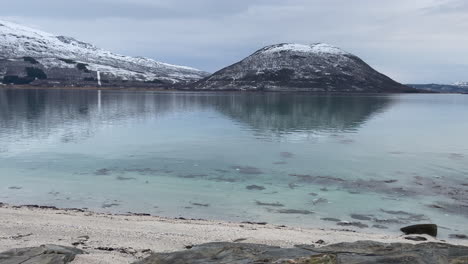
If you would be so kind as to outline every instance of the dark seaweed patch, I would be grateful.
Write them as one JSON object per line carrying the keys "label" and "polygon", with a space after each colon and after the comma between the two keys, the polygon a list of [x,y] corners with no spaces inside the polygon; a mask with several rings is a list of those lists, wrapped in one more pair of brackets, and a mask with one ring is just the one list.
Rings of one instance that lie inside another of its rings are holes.
{"label": "dark seaweed patch", "polygon": [[372,215],[367,215],[355,214],[351,214],[350,217],[354,219],[360,220],[364,220],[367,221],[372,220],[373,215],[372,217]]}
{"label": "dark seaweed patch", "polygon": [[111,172],[111,170],[106,168],[101,168],[103,169],[99,169],[94,172],[95,175],[101,175],[99,176],[105,175],[109,175]]}
{"label": "dark seaweed patch", "polygon": [[318,199],[314,199],[312,202],[313,205],[315,205],[323,203],[328,203],[328,200],[324,198],[316,198]]}
{"label": "dark seaweed patch", "polygon": [[279,207],[284,207],[284,205],[278,202],[271,203],[265,202],[256,201],[256,204],[260,206],[264,206]]}
{"label": "dark seaweed patch", "polygon": [[370,227],[366,224],[364,224],[360,222],[350,222],[345,221],[341,222],[338,222],[337,225],[342,226],[352,226],[360,228],[366,228]]}
{"label": "dark seaweed patch", "polygon": [[117,176],[116,179],[120,181],[137,180],[135,179],[137,178],[131,177]]}
{"label": "dark seaweed patch", "polygon": [[305,215],[314,214],[314,212],[307,210],[290,209],[283,209],[275,211],[282,214],[300,214]]}
{"label": "dark seaweed patch", "polygon": [[117,203],[104,203],[102,206],[102,208],[109,208],[121,205]]}
{"label": "dark seaweed patch", "polygon": [[294,154],[290,152],[281,152],[280,155],[282,158],[293,158],[294,156]]}
{"label": "dark seaweed patch", "polygon": [[178,177],[182,178],[191,179],[199,178],[203,178],[209,175],[205,174],[186,174],[184,175],[179,175]]}
{"label": "dark seaweed patch", "polygon": [[324,221],[337,222],[341,222],[341,220],[336,218],[331,218],[327,217],[326,218],[322,218],[320,219]]}
{"label": "dark seaweed patch", "polygon": [[210,204],[196,203],[191,203],[191,205],[202,207],[209,207],[210,205]]}
{"label": "dark seaweed patch", "polygon": [[265,190],[266,188],[262,186],[256,185],[250,185],[245,187],[247,188],[245,189],[252,190]]}
{"label": "dark seaweed patch", "polygon": [[372,225],[373,228],[382,229],[387,229],[389,228],[383,225],[373,224],[375,225]]}
{"label": "dark seaweed patch", "polygon": [[288,163],[284,161],[276,161],[278,162],[273,162],[274,165],[283,165]]}

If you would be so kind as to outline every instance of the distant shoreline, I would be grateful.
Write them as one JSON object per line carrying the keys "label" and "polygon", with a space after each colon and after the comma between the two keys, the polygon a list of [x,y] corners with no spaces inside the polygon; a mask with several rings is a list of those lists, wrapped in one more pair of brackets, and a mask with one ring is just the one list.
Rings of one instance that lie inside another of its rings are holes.
{"label": "distant shoreline", "polygon": [[[49,87],[43,86],[21,85],[0,85],[0,89],[19,89],[17,90],[26,89],[53,90],[93,90],[116,91],[143,91],[166,92],[213,92],[213,93],[217,92],[222,93],[222,92],[241,93],[266,93],[289,94],[303,94],[326,95],[385,95],[408,94],[440,94],[436,92],[426,91],[412,92],[400,93],[396,92],[392,93],[378,93],[340,92],[322,92],[300,91],[274,91],[270,90],[266,91],[244,90],[234,90],[230,89],[222,90],[218,90],[183,89],[167,88],[157,87],[152,88],[144,87],[109,87],[101,86],[103,87],[93,86],[85,86],[81,87],[77,86],[59,86]],[[439,93],[442,94],[459,94],[457,93]]]}
{"label": "distant shoreline", "polygon": [[[182,250],[188,246],[218,241],[266,244],[274,246],[289,247],[299,244],[314,244],[318,246],[343,242],[351,242],[369,240],[387,243],[399,242],[406,243],[417,243],[404,239],[404,235],[392,234],[380,234],[344,229],[319,229],[291,227],[275,225],[264,223],[242,223],[178,218],[174,219],[142,214],[133,214],[123,215],[100,213],[79,209],[60,209],[53,207],[32,205],[28,206],[14,206],[0,203],[0,252],[19,247],[32,247],[44,244],[56,244],[66,246],[74,246],[86,250],[89,254],[78,256],[77,263],[112,263],[116,264],[133,262],[138,257],[144,257],[150,252],[169,252]],[[461,245],[468,245],[468,241],[458,240],[449,242]],[[443,241],[427,236],[429,242],[443,242]],[[114,251],[99,250],[101,248],[114,248]],[[124,253],[130,250],[137,253],[131,254]]]}

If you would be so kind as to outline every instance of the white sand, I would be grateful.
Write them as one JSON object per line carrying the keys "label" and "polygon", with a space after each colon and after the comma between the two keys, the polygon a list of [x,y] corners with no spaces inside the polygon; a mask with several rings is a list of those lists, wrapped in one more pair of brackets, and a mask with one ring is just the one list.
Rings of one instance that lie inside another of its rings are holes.
{"label": "white sand", "polygon": [[[154,252],[163,252],[183,250],[185,246],[210,242],[226,241],[230,242],[240,239],[246,239],[241,242],[258,243],[287,247],[291,247],[296,244],[311,244],[318,240],[324,240],[327,244],[341,242],[349,242],[361,240],[372,240],[384,242],[410,242],[397,235],[370,234],[361,232],[351,232],[332,230],[306,229],[274,226],[275,225],[257,225],[210,221],[177,220],[151,216],[130,216],[101,214],[90,212],[79,212],[47,209],[15,208],[4,205],[0,210],[0,252],[14,248],[36,246],[43,244],[55,244],[69,246],[74,242],[79,241],[79,236],[89,236],[88,240],[77,247],[85,249],[89,254],[79,256],[73,263],[79,264],[84,263],[130,263],[149,254],[140,252],[145,249],[150,249]],[[124,253],[96,250],[97,247],[103,247],[124,248],[128,251],[134,250],[138,252],[134,255]],[[26,235],[22,237],[15,237],[19,235]]]}

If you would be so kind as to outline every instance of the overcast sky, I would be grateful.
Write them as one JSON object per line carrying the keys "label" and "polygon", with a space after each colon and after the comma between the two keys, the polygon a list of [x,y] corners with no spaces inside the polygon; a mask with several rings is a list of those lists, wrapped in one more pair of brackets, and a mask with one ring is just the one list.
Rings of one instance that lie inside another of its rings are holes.
{"label": "overcast sky", "polygon": [[286,42],[309,43],[323,42],[335,45],[362,58],[376,69],[401,82],[408,83],[449,83],[457,81],[468,81],[468,0],[462,0],[39,0],[9,0],[6,8],[0,8],[0,18],[31,26],[52,33],[71,36],[121,54],[136,56],[144,56],[169,63],[186,65],[212,72],[237,61],[266,45]]}

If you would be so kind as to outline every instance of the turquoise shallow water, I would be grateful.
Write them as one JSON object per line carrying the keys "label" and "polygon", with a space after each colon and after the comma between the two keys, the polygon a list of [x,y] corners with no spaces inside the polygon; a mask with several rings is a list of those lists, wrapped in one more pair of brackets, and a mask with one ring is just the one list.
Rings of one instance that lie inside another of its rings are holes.
{"label": "turquoise shallow water", "polygon": [[304,94],[219,93],[173,93],[110,91],[46,90],[0,90],[0,202],[16,204],[36,204],[83,208],[112,213],[142,212],[171,217],[185,217],[239,221],[256,221],[309,227],[360,228],[353,226],[339,226],[328,218],[361,223],[364,231],[395,232],[404,224],[433,222],[442,226],[443,237],[453,233],[468,233],[468,95],[319,96]]}

